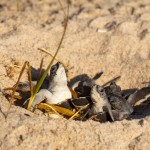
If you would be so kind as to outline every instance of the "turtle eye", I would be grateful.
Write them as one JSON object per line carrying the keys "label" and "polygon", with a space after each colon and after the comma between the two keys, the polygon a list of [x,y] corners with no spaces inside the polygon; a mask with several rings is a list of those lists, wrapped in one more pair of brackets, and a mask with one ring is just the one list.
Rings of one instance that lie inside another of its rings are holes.
{"label": "turtle eye", "polygon": [[105,91],[101,86],[97,86],[97,91],[100,93],[104,93]]}
{"label": "turtle eye", "polygon": [[65,73],[68,73],[68,69],[65,68]]}
{"label": "turtle eye", "polygon": [[51,67],[51,74],[54,75],[55,75],[58,68],[55,64],[54,66]]}
{"label": "turtle eye", "polygon": [[98,90],[102,93],[104,92],[104,89],[102,89]]}
{"label": "turtle eye", "polygon": [[110,84],[110,86],[116,86],[116,84],[113,80]]}

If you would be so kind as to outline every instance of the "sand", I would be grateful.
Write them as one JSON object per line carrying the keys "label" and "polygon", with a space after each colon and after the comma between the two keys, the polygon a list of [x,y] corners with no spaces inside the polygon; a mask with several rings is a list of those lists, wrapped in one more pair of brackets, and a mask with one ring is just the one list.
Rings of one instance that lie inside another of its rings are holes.
{"label": "sand", "polygon": [[[132,88],[139,88],[147,85],[142,83],[150,80],[150,4],[149,0],[111,0],[101,0],[103,1],[93,0],[89,1],[83,0],[77,1],[73,0],[70,9],[70,19],[68,25],[67,32],[59,53],[58,58],[66,64],[70,65],[72,77],[85,73],[92,77],[98,72],[103,71],[104,75],[96,83],[102,84],[116,76],[120,75],[121,79],[117,82],[123,89]],[[65,119],[49,119],[44,115],[34,114],[18,106],[13,106],[6,121],[3,114],[8,109],[8,100],[1,94],[0,111],[0,149],[4,150],[25,149],[39,150],[52,149],[90,149],[129,150],[150,149],[150,145],[149,141],[150,137],[150,125],[149,108],[142,116],[137,119],[119,121],[112,123],[101,123],[89,120],[85,122],[77,121],[69,121]],[[51,60],[50,56],[38,50],[38,48],[44,48],[49,50],[54,54],[57,47],[63,31],[63,13],[57,0],[21,0],[19,11],[16,8],[16,4],[14,0],[0,0],[0,84],[1,88],[11,87],[15,84],[22,66],[25,61],[29,61],[34,68],[39,68],[41,59],[44,58],[44,69]],[[26,72],[20,81],[27,81]]]}

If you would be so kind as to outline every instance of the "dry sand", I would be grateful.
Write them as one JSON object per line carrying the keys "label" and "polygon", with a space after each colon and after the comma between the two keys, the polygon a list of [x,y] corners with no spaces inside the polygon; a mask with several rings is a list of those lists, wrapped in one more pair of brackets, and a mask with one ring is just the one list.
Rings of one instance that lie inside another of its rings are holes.
{"label": "dry sand", "polygon": [[[150,0],[100,0],[83,0],[77,1],[73,0],[70,9],[70,18],[65,38],[58,56],[62,61],[72,67],[72,76],[85,73],[91,76],[100,71],[104,71],[104,75],[98,80],[99,85],[116,76],[121,75],[121,79],[117,82],[123,89],[128,88],[143,87],[142,81],[150,81]],[[78,121],[69,121],[65,119],[48,119],[47,116],[34,114],[18,106],[13,106],[6,122],[3,115],[7,111],[8,101],[4,96],[1,96],[0,111],[0,149],[4,150],[17,149],[38,149],[42,150],[51,149],[88,149],[133,150],[146,150],[150,149],[150,117],[147,115],[150,111],[145,112],[145,117],[139,117],[139,119],[125,120],[119,122],[100,124],[99,122],[91,121],[82,122]],[[36,49],[41,48],[45,48],[54,53],[56,49],[63,30],[62,21],[63,23],[63,13],[57,1],[53,0],[20,0],[20,11],[16,11],[16,5],[14,0],[0,0],[0,83],[2,88],[9,87],[15,84],[21,68],[24,61],[29,61],[33,67],[38,68],[42,57],[44,57],[44,67],[46,67],[51,57]],[[22,81],[26,81],[26,76],[23,76]]]}

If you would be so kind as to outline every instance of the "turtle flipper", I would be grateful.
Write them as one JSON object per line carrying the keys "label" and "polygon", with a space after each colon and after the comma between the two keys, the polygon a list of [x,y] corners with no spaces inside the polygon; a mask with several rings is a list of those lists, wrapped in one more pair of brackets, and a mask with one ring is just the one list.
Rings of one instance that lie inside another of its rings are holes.
{"label": "turtle flipper", "polygon": [[[29,92],[30,90],[30,84],[27,80],[27,82],[19,82],[18,87],[17,85],[17,89],[18,91]],[[31,81],[33,87],[35,87],[37,82],[38,81]]]}
{"label": "turtle flipper", "polygon": [[112,110],[112,111],[115,121],[120,121],[129,117],[130,114],[128,113],[123,112],[115,110]]}
{"label": "turtle flipper", "polygon": [[94,115],[93,115],[89,118],[95,121],[98,121],[102,123],[106,122],[107,120],[107,116],[105,112],[101,112],[99,113],[98,113]]}
{"label": "turtle flipper", "polygon": [[110,116],[113,122],[114,121],[115,121],[112,111],[111,106],[108,106],[107,104],[107,109]]}
{"label": "turtle flipper", "polygon": [[103,72],[99,72],[97,73],[96,73],[92,79],[95,80],[97,80],[102,76]]}
{"label": "turtle flipper", "polygon": [[85,107],[91,105],[92,103],[91,99],[87,97],[79,97],[81,98],[72,99],[71,102],[74,107],[78,109],[83,108],[81,107]]}
{"label": "turtle flipper", "polygon": [[130,103],[132,105],[138,105],[142,103],[148,99],[149,97],[150,99],[150,87],[145,87],[143,88],[138,90],[134,92],[134,93],[129,96],[127,100],[129,104]]}
{"label": "turtle flipper", "polygon": [[132,88],[134,89],[125,89],[121,91],[121,95],[126,99],[128,99],[129,96],[138,90],[137,88]]}
{"label": "turtle flipper", "polygon": [[51,97],[52,93],[46,89],[41,89],[36,95],[34,100],[32,104],[33,108],[34,107],[38,104],[44,100],[49,99]]}

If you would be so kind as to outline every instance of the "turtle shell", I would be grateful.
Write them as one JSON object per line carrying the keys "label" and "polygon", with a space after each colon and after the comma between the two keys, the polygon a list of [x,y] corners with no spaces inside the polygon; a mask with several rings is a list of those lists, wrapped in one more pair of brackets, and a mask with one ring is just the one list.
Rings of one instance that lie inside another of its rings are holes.
{"label": "turtle shell", "polygon": [[83,82],[79,83],[79,86],[74,89],[78,96],[79,97],[90,96],[91,88],[91,86],[89,85],[85,85],[83,84],[88,82]]}
{"label": "turtle shell", "polygon": [[77,109],[79,109],[83,107],[89,106],[89,108],[92,104],[91,98],[89,97],[79,97],[81,98],[71,99],[71,101],[72,105]]}
{"label": "turtle shell", "polygon": [[69,99],[67,100],[66,100],[56,105],[69,109],[72,110],[75,108],[73,104],[72,106],[71,100]]}
{"label": "turtle shell", "polygon": [[79,97],[81,98],[69,99],[61,103],[57,104],[57,105],[71,110],[76,109],[77,109],[77,110],[82,108],[85,107],[85,110],[88,106],[89,108],[92,104],[91,98],[89,97]]}

